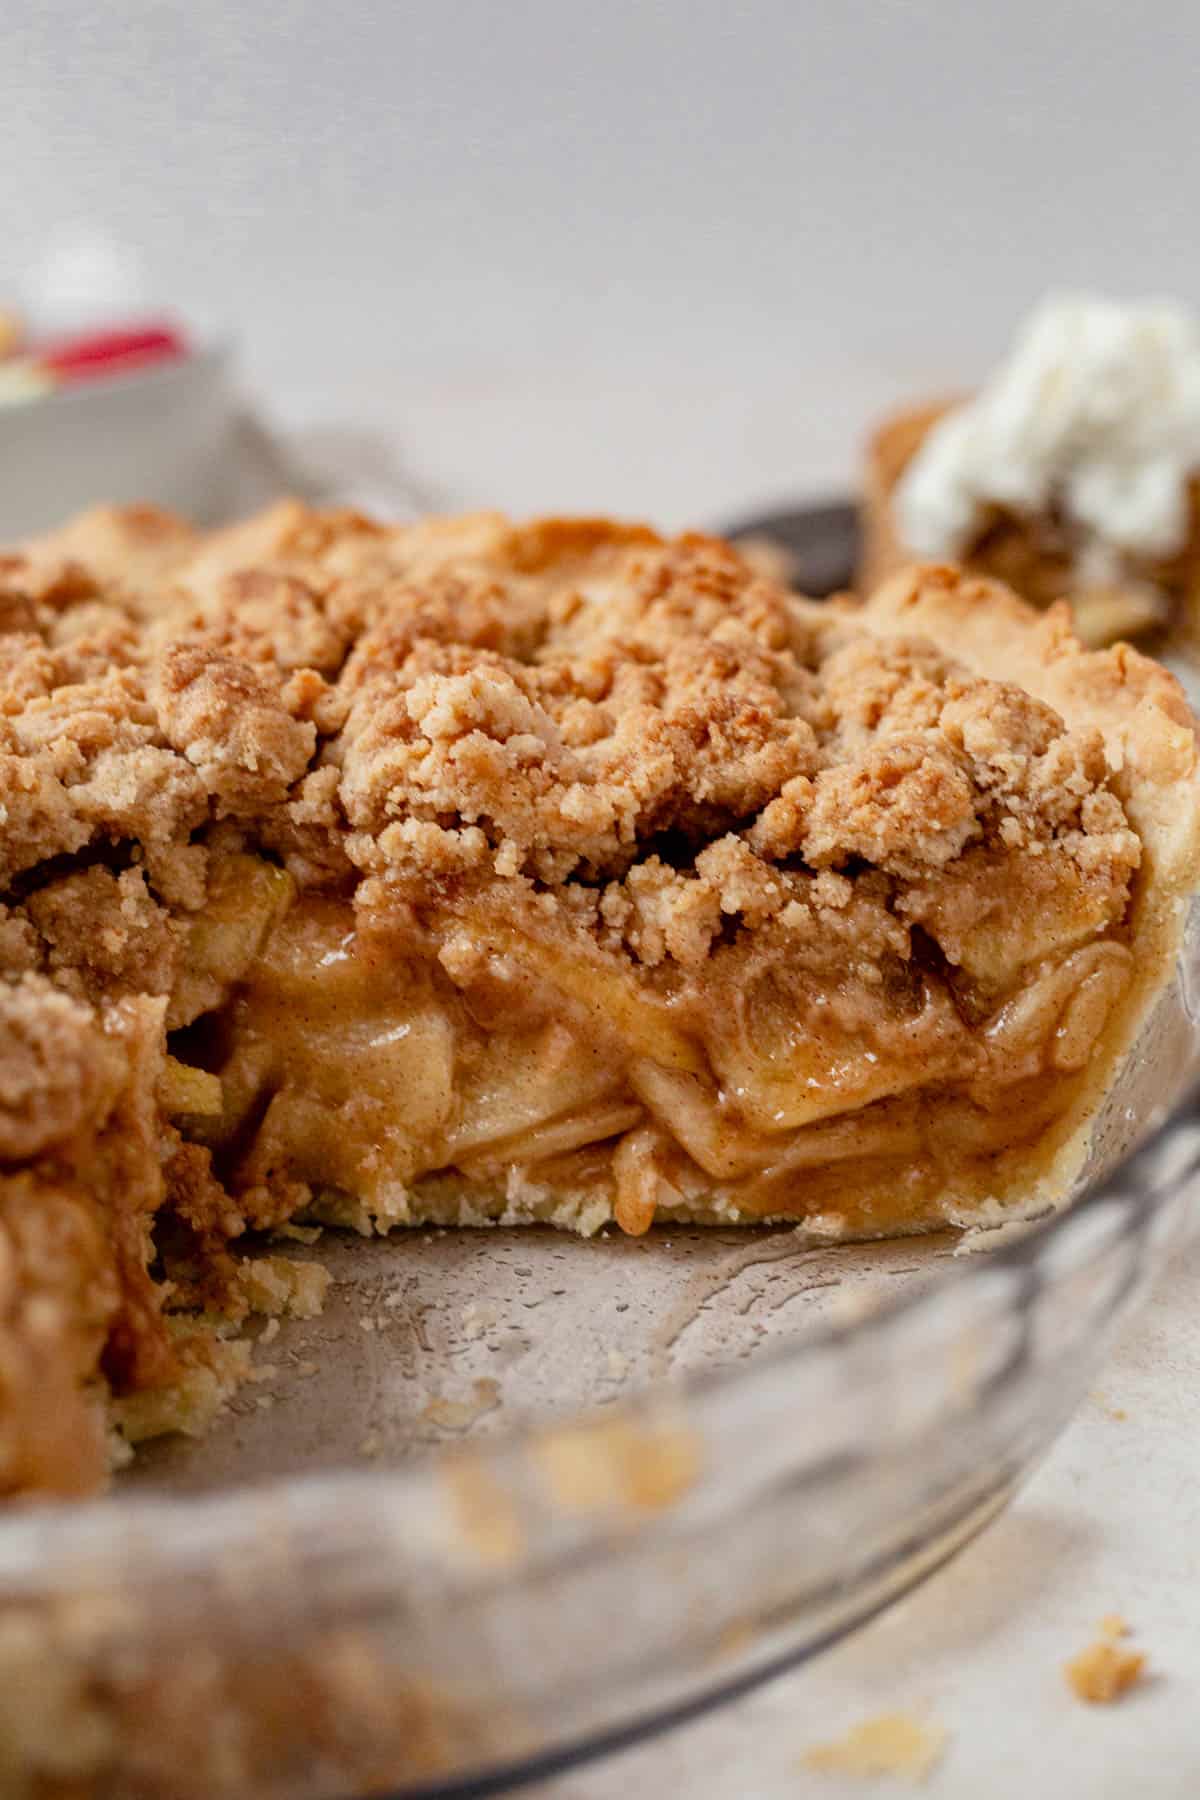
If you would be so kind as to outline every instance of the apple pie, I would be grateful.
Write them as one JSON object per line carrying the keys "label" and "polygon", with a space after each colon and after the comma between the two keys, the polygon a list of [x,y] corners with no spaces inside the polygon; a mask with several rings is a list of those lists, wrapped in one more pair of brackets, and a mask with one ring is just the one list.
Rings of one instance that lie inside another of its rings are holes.
{"label": "apple pie", "polygon": [[0,560],[0,818],[0,1490],[85,1491],[102,1478],[113,1421],[131,1437],[196,1419],[240,1373],[233,1328],[255,1302],[237,1247],[250,1236],[316,1219],[370,1232],[421,1222],[545,1221],[589,1234],[609,1222],[637,1234],[656,1221],[790,1221],[832,1238],[913,1232],[1063,1198],[1082,1159],[1089,1120],[1173,961],[1200,854],[1195,723],[1172,676],[1128,648],[1084,652],[1060,608],[1037,616],[1001,587],[935,565],[898,576],[864,605],[797,600],[718,541],[584,519],[513,525],[491,514],[392,528],[291,503],[209,537],[148,509],[95,513]]}
{"label": "apple pie", "polygon": [[1007,358],[976,394],[910,407],[881,423],[868,444],[862,504],[861,589],[868,593],[891,573],[920,558],[952,559],[974,572],[1004,581],[1036,607],[1068,597],[1080,637],[1094,645],[1166,629],[1183,650],[1200,648],[1200,324],[1179,307],[1159,302],[1120,304],[1088,296],[1049,297],[1024,324]]}

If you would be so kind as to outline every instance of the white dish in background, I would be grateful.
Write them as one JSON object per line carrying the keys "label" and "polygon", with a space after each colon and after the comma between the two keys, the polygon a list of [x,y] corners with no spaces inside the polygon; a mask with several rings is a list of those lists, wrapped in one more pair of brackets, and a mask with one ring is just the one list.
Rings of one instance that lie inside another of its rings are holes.
{"label": "white dish in background", "polygon": [[10,541],[60,525],[70,514],[97,503],[148,502],[179,510],[200,524],[215,521],[229,511],[236,474],[237,411],[229,377],[230,344],[218,339],[173,360],[52,390],[39,398],[0,409],[0,541]]}

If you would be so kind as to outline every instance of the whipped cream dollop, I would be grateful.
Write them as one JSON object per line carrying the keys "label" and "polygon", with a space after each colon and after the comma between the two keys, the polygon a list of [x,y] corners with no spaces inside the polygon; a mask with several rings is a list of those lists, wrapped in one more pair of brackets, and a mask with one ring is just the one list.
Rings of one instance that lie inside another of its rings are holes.
{"label": "whipped cream dollop", "polygon": [[1088,579],[1102,580],[1129,556],[1169,556],[1184,546],[1189,530],[1188,477],[1200,467],[1200,322],[1179,305],[1162,302],[1118,303],[1087,296],[1054,296],[1043,301],[1023,326],[1005,362],[973,400],[951,411],[932,428],[896,490],[900,526],[909,549],[924,557],[952,557],[968,550],[985,507],[997,505],[1019,514],[1039,514],[1053,505],[1078,538],[1077,567]]}

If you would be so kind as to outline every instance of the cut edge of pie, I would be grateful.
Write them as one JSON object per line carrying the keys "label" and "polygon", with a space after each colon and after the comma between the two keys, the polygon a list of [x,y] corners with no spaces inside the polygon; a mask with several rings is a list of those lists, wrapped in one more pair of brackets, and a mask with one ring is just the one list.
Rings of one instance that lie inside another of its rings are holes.
{"label": "cut edge of pie", "polygon": [[1088,1078],[1061,1133],[1061,1148],[1046,1168],[1041,1192],[1058,1202],[1085,1163],[1092,1125],[1122,1057],[1132,1048],[1175,966],[1189,910],[1200,882],[1200,786],[1196,718],[1177,679],[1159,664],[1121,641],[1099,650],[1081,648],[1068,607],[1061,600],[1039,614],[998,581],[965,577],[959,569],[922,566],[904,569],[877,589],[867,606],[879,630],[886,633],[926,632],[953,641],[957,657],[979,674],[1012,683],[1051,706],[1069,726],[1096,732],[1104,743],[1112,784],[1140,841],[1143,856],[1132,890],[1128,923],[1134,976],[1093,1047]]}
{"label": "cut edge of pie", "polygon": [[102,1476],[106,1418],[128,1438],[201,1425],[246,1371],[238,1325],[254,1307],[288,1305],[288,1276],[254,1275],[241,1243],[313,1218],[370,1232],[401,1224],[545,1221],[589,1234],[610,1220],[639,1233],[656,1219],[793,1222],[827,1238],[890,1235],[1046,1206],[1069,1191],[1099,1102],[1170,970],[1200,868],[1196,727],[1175,679],[1129,648],[1084,652],[1060,608],[1038,615],[997,585],[936,565],[899,574],[864,605],[798,601],[716,541],[590,519],[514,525],[491,513],[397,529],[290,503],[207,539],[151,510],[101,511],[0,560],[0,1492],[87,1491]]}

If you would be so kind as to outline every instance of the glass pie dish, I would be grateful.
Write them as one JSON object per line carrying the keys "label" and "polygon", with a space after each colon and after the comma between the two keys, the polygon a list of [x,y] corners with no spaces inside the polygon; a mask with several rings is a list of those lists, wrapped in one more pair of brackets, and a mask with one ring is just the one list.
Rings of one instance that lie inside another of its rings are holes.
{"label": "glass pie dish", "polygon": [[273,1330],[258,1351],[259,1385],[201,1446],[180,1438],[152,1446],[107,1501],[13,1514],[0,1525],[0,1773],[36,1770],[35,1794],[306,1797],[490,1792],[669,1724],[817,1652],[936,1570],[999,1511],[1068,1417],[1123,1319],[1185,1226],[1200,1140],[1192,1087],[1200,1062],[1200,907],[1194,907],[1174,977],[1096,1120],[1078,1203],[975,1258],[949,1238],[828,1249],[792,1231],[673,1233],[572,1244],[548,1232],[406,1233],[367,1248],[322,1242],[314,1251],[340,1278],[326,1316]]}

